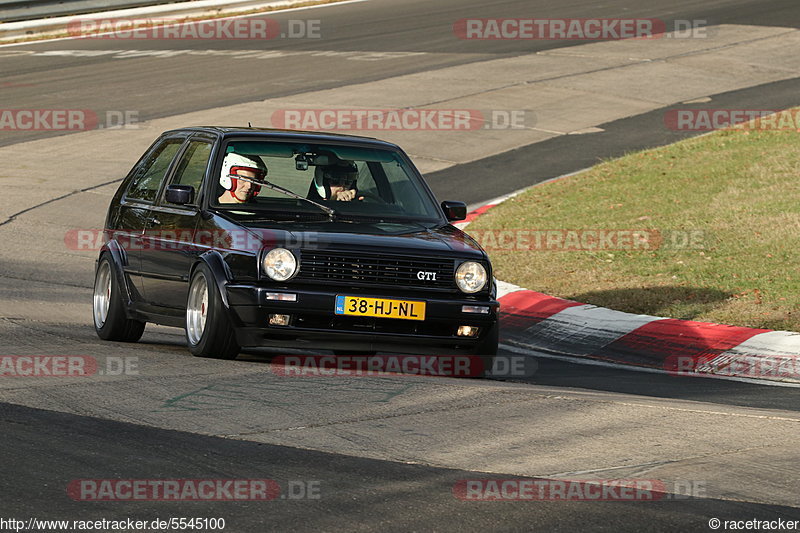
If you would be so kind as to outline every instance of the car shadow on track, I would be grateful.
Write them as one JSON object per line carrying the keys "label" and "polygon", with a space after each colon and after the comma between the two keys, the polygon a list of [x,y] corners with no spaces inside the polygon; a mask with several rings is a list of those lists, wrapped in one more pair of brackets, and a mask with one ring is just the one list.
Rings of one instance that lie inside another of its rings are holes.
{"label": "car shadow on track", "polygon": [[[800,388],[764,385],[753,383],[702,377],[672,375],[585,364],[576,358],[575,362],[512,353],[501,350],[500,354],[509,357],[520,357],[528,360],[527,369],[536,369],[526,378],[488,378],[494,380],[542,386],[563,387],[594,391],[611,392],[659,398],[685,400],[758,408],[800,411],[800,404],[797,400],[800,393]],[[193,359],[186,349],[182,333],[180,329],[149,326],[141,342],[157,350],[160,346],[167,353],[177,356],[185,356],[188,361]],[[331,355],[331,352],[264,347],[243,349],[236,360],[256,365],[273,365],[281,355]],[[465,383],[478,378],[462,378]],[[406,379],[401,375],[397,375],[395,379]],[[384,376],[391,379],[391,373]]]}
{"label": "car shadow on track", "polygon": [[[659,316],[669,316],[676,319],[691,320],[713,309],[734,295],[714,289],[695,287],[671,286],[652,286],[640,288],[626,288],[587,292],[579,294],[570,295],[567,299],[631,313]],[[680,303],[684,311],[681,316],[673,316],[669,311]]]}
{"label": "car shadow on track", "polygon": [[534,357],[538,364],[537,372],[529,378],[508,380],[520,383],[619,393],[659,398],[686,400],[756,408],[800,411],[800,388],[769,385],[704,377],[670,375],[586,364],[540,357]]}

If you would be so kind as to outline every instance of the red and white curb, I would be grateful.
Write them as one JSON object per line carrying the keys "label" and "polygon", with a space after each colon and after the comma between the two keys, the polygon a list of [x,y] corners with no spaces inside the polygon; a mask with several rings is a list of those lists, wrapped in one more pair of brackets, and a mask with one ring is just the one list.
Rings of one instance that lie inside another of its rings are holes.
{"label": "red and white curb", "polygon": [[[627,313],[554,297],[497,280],[501,317],[501,346],[513,352],[613,366],[623,365],[627,367],[682,376],[700,376],[792,386],[800,385],[800,333],[740,327]],[[456,225],[462,229],[479,216],[516,193],[495,200],[469,213],[465,221]]]}

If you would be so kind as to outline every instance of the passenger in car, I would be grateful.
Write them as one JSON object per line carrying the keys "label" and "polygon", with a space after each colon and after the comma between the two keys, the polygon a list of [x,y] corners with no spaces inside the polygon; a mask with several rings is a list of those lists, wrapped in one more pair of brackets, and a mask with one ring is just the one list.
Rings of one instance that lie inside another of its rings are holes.
{"label": "passenger in car", "polygon": [[336,164],[316,166],[314,179],[309,190],[308,198],[314,200],[351,201],[356,198],[360,201],[364,199],[364,196],[357,197],[358,192],[357,187],[358,167],[351,161],[341,161]]}
{"label": "passenger in car", "polygon": [[252,183],[238,178],[243,178],[256,181],[263,181],[266,177],[268,169],[260,158],[233,153],[229,153],[224,160],[219,180],[219,184],[226,190],[218,199],[219,203],[246,203],[259,194],[261,187]]}

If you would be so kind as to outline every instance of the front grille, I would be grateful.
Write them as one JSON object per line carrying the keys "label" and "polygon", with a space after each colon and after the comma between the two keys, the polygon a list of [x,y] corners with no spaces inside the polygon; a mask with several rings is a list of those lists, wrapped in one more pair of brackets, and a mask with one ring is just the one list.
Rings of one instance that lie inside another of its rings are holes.
{"label": "front grille", "polygon": [[[328,282],[339,281],[354,285],[383,285],[419,288],[454,289],[454,260],[450,259],[424,258],[401,256],[332,252],[303,251],[300,260],[300,270],[296,279],[300,280]],[[419,272],[435,273],[435,279],[419,279]]]}

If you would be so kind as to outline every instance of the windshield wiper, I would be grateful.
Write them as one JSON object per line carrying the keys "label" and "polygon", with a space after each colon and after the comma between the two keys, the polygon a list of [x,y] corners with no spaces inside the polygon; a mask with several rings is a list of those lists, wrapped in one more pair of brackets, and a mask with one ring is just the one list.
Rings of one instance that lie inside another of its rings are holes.
{"label": "windshield wiper", "polygon": [[333,209],[297,194],[289,190],[265,180],[263,181],[255,181],[237,176],[237,179],[251,183],[259,186],[263,186],[284,194],[293,198],[307,202],[317,207],[327,213],[330,221],[334,221],[337,216],[337,212]]}

